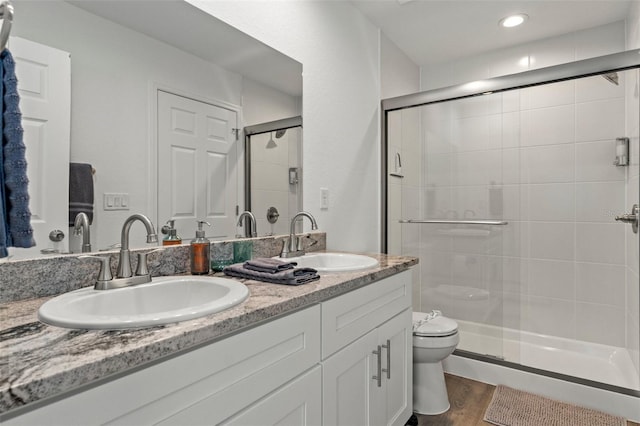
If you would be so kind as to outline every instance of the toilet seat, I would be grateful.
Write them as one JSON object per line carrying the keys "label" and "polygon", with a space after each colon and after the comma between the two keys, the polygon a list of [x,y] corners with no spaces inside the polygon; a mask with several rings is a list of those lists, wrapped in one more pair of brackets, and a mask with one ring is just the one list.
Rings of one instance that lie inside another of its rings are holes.
{"label": "toilet seat", "polygon": [[[421,324],[416,328],[415,327],[412,335],[420,337],[444,337],[456,334],[458,330],[458,325],[456,321],[452,319],[439,315],[438,315],[433,318]],[[415,325],[430,314],[424,314],[414,313],[413,320]]]}

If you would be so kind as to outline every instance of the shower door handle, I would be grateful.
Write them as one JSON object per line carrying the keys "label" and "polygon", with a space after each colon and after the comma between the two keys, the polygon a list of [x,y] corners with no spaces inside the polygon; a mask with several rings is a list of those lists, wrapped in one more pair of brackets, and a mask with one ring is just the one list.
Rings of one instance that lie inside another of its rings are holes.
{"label": "shower door handle", "polygon": [[625,214],[614,217],[616,221],[618,221],[631,224],[633,232],[637,234],[640,220],[640,208],[638,204],[633,204],[632,210],[630,214]]}

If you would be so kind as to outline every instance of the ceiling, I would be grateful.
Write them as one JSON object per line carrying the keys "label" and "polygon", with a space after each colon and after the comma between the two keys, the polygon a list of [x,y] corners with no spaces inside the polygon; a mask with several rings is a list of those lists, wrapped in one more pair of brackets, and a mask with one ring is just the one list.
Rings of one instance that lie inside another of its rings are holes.
{"label": "ceiling", "polygon": [[[452,61],[461,58],[606,24],[622,20],[627,16],[632,0],[534,0],[522,1],[500,0],[414,0],[401,4],[396,0],[352,0],[351,3],[373,22],[392,41],[418,65],[423,66]],[[498,25],[500,19],[514,13],[526,13],[530,18],[522,26],[513,28],[503,28]]]}

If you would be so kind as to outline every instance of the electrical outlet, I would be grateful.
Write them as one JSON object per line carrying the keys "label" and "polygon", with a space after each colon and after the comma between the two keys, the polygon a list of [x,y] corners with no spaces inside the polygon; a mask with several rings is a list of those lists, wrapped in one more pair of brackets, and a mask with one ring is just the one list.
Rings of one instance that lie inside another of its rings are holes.
{"label": "electrical outlet", "polygon": [[320,188],[320,194],[321,198],[320,203],[320,208],[326,211],[329,207],[329,189],[327,188]]}

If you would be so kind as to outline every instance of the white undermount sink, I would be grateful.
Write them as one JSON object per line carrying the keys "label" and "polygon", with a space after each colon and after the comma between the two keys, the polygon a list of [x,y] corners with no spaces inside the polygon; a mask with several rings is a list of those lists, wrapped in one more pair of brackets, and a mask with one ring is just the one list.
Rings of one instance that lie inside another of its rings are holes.
{"label": "white undermount sink", "polygon": [[344,253],[335,253],[329,252],[318,253],[310,252],[303,256],[289,258],[280,260],[287,261],[296,262],[298,267],[308,267],[316,269],[319,272],[347,272],[358,271],[375,267],[379,265],[378,260],[369,256],[356,254]]}
{"label": "white undermount sink", "polygon": [[226,310],[244,301],[249,295],[249,290],[244,284],[230,279],[214,277],[172,276],[153,278],[152,282],[124,288],[107,290],[96,290],[92,287],[72,291],[56,297],[44,303],[37,312],[39,320],[48,324],[67,328],[86,329],[121,329],[153,326],[187,320]]}

